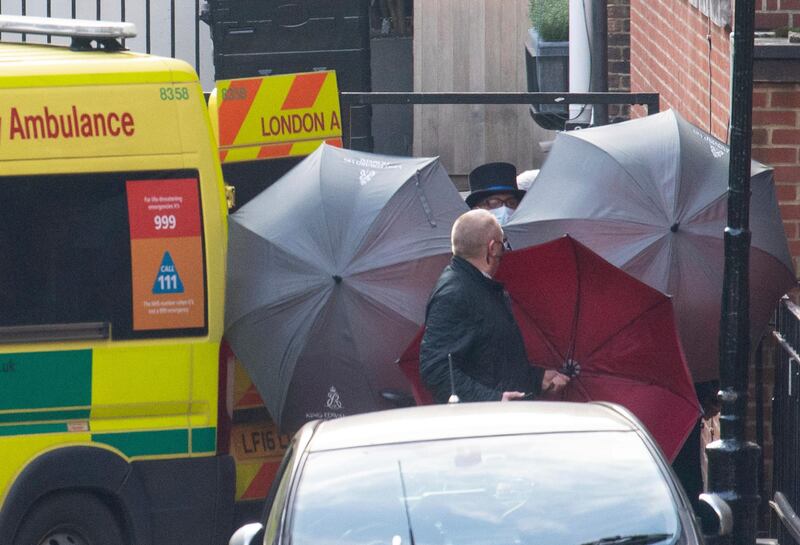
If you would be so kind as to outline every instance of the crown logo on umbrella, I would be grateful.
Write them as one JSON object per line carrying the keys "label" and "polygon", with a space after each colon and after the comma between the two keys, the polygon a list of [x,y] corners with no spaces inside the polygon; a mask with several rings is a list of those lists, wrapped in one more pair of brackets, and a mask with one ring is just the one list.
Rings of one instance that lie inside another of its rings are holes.
{"label": "crown logo on umbrella", "polygon": [[331,387],[327,395],[328,399],[327,398],[326,406],[330,409],[342,409],[342,404],[338,393],[335,387],[331,386]]}

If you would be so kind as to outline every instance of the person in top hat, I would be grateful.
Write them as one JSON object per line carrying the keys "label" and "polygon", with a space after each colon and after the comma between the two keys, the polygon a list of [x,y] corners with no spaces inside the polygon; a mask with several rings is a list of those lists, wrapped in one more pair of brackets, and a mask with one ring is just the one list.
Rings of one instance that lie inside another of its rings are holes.
{"label": "person in top hat", "polygon": [[479,208],[487,210],[496,217],[501,226],[507,223],[525,194],[525,191],[518,188],[516,167],[512,163],[502,162],[492,162],[477,167],[470,172],[469,177],[470,193],[466,198],[466,204],[473,209]]}

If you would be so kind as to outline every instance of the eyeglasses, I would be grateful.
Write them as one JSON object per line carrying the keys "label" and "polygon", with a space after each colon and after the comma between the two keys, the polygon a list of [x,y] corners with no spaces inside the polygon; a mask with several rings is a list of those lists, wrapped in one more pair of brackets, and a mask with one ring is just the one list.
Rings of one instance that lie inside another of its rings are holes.
{"label": "eyeglasses", "polygon": [[511,209],[515,209],[518,207],[520,200],[514,196],[503,197],[495,196],[491,196],[478,203],[477,207],[485,209],[497,209],[504,205]]}

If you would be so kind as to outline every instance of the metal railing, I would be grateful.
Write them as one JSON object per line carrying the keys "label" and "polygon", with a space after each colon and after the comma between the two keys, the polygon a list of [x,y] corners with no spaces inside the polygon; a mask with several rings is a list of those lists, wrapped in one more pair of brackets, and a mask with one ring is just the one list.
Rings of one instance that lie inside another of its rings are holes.
{"label": "metal railing", "polygon": [[[592,92],[588,93],[518,92],[340,92],[340,100],[347,133],[352,137],[359,137],[363,143],[371,142],[370,138],[357,129],[370,126],[368,120],[369,112],[366,108],[373,105],[496,105],[541,105],[545,104],[568,105],[572,104],[635,105],[645,105],[648,115],[659,113],[659,93]],[[371,144],[361,145],[345,139],[345,146],[366,151],[372,151]]]}
{"label": "metal railing", "polygon": [[[125,41],[125,46],[133,51],[148,53],[179,58],[193,65],[201,79],[204,89],[213,89],[213,49],[208,25],[201,24],[204,0],[0,0],[0,14],[81,19],[107,20],[132,22],[136,25],[139,35]],[[65,38],[23,35],[1,34],[2,40],[47,43],[69,44],[69,40]]]}
{"label": "metal railing", "polygon": [[341,92],[342,105],[391,104],[417,105],[428,104],[596,104],[613,104],[642,105],[646,106],[648,115],[659,112],[659,93],[592,92],[588,93],[500,92]]}
{"label": "metal railing", "polygon": [[773,461],[772,493],[773,497],[770,503],[780,523],[774,530],[781,544],[800,543],[796,538],[800,533],[800,523],[794,511],[800,504],[800,481],[797,477],[800,466],[800,387],[800,308],[784,296],[776,313],[776,325],[773,334],[779,345],[774,357],[775,375],[772,405]]}

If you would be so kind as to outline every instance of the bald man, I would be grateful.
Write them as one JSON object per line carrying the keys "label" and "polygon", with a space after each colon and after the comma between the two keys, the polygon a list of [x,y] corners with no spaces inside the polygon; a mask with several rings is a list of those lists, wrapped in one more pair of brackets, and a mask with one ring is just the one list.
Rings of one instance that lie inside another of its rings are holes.
{"label": "bald man", "polygon": [[[498,268],[504,252],[504,237],[502,229],[493,214],[483,209],[474,209],[460,216],[453,225],[451,236],[453,258],[440,277],[433,291],[426,310],[425,330],[420,350],[420,375],[437,402],[445,403],[453,392],[462,401],[512,400],[535,397],[542,391],[558,392],[568,384],[570,378],[553,370],[538,369],[529,364],[521,334],[513,316],[509,297],[502,284],[492,279]],[[454,392],[452,388],[447,355],[452,355]]]}

